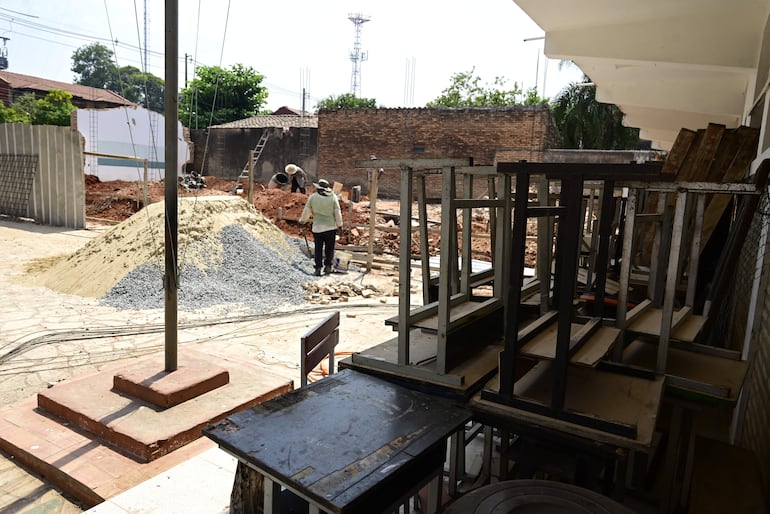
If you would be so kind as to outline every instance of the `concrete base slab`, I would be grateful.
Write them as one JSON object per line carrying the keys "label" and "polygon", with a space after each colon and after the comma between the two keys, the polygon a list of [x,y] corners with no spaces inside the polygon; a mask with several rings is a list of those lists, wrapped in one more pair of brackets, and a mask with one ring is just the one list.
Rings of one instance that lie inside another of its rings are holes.
{"label": "concrete base slab", "polygon": [[[31,398],[0,410],[0,449],[89,507],[97,504],[148,479],[215,445],[212,441],[201,437],[202,428],[233,413],[289,391],[294,387],[292,381],[272,374],[264,366],[232,360],[228,357],[206,354],[205,358],[229,371],[230,377],[228,384],[171,408],[161,410],[145,402],[116,393],[112,388],[112,376],[127,363],[120,363],[99,373],[60,383],[40,394],[38,399]],[[48,412],[36,407],[40,397]],[[57,417],[62,414],[69,416],[63,420]],[[155,356],[162,364],[162,355]]]}
{"label": "concrete base slab", "polygon": [[[206,355],[186,350],[179,355],[180,361],[188,359],[184,355],[210,362],[216,367],[227,367],[232,378],[229,384],[167,409],[160,409],[154,405],[119,393],[112,388],[114,374],[126,367],[113,367],[98,373],[58,384],[38,394],[38,407],[48,413],[63,419],[91,433],[140,461],[151,461],[200,437],[202,428],[240,410],[253,406],[292,389],[292,384],[253,365],[218,356]],[[163,353],[144,359],[158,364],[156,369],[163,370]]]}
{"label": "concrete base slab", "polygon": [[169,372],[165,371],[165,363],[155,358],[143,359],[117,372],[112,379],[114,389],[162,408],[169,408],[225,385],[229,382],[229,375],[226,369],[216,365],[210,358],[199,356],[192,352],[188,352],[178,357],[176,370]]}

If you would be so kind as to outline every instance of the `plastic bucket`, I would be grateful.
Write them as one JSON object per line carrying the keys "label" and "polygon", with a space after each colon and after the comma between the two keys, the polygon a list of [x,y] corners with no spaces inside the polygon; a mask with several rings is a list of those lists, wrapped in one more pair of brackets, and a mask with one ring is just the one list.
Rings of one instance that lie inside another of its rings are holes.
{"label": "plastic bucket", "polygon": [[337,250],[339,251],[335,251],[334,258],[334,266],[336,270],[343,271],[347,271],[352,258],[352,254],[348,252]]}

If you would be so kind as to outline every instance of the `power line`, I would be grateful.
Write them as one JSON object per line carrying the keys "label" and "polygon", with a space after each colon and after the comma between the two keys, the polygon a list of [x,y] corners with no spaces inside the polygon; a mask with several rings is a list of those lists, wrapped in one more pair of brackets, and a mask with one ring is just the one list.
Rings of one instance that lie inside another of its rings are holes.
{"label": "power line", "polygon": [[[163,71],[163,66],[152,64],[150,57],[156,57],[163,61],[164,53],[150,49],[148,45],[143,46],[121,41],[108,36],[100,36],[76,30],[71,30],[29,20],[20,19],[15,15],[38,17],[21,13],[0,7],[0,21],[6,21],[11,23],[11,28],[7,32],[33,39],[74,49],[81,48],[83,43],[102,43],[117,50],[126,50],[130,55],[121,55],[120,60],[124,65],[128,63],[136,66],[140,69],[155,70]],[[290,94],[300,98],[302,93],[293,89],[262,81],[266,86],[278,93]],[[193,57],[191,62],[196,66],[209,66]],[[36,32],[60,37],[59,40],[35,34],[30,32]],[[317,103],[321,99],[309,95],[306,97]],[[18,26],[28,30],[18,30]],[[9,14],[1,11],[7,11],[16,15]],[[184,59],[181,55],[179,60]]]}

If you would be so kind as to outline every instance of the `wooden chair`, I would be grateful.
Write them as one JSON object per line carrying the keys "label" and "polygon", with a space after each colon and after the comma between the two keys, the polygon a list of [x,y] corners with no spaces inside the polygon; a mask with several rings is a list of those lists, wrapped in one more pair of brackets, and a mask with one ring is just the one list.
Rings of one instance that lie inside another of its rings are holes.
{"label": "wooden chair", "polygon": [[339,311],[336,311],[327,317],[303,336],[302,335],[300,348],[301,356],[301,373],[300,386],[303,387],[308,383],[308,375],[328,354],[329,360],[329,374],[334,374],[334,350],[339,341]]}

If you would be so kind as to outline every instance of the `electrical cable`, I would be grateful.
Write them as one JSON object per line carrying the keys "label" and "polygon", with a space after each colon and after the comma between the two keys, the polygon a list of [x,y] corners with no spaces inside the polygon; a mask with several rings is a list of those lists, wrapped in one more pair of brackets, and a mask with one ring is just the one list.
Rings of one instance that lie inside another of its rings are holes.
{"label": "electrical cable", "polygon": [[[162,333],[165,327],[164,323],[149,323],[126,327],[117,327],[91,328],[79,330],[64,329],[48,332],[28,340],[17,339],[7,346],[14,346],[0,355],[0,364],[4,364],[17,357],[37,347],[43,346],[54,343],[68,342],[113,337],[121,337]],[[318,307],[309,307],[288,311],[238,316],[213,320],[179,323],[179,330],[187,330],[239,323],[259,321],[266,319],[284,318],[300,314],[322,313],[334,310],[339,310],[339,305],[326,305]],[[382,304],[349,304],[345,307],[347,311],[359,309],[391,311],[393,306],[388,307]],[[188,343],[211,340],[211,337],[189,340]],[[252,331],[250,335],[256,333]]]}

